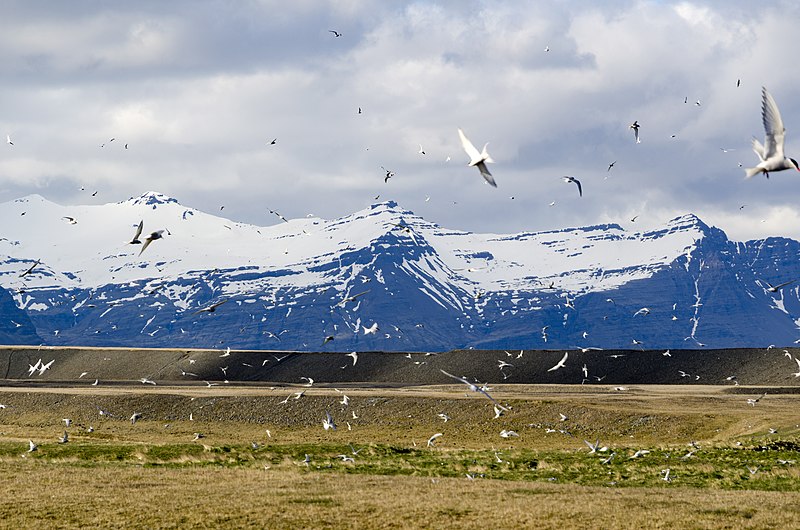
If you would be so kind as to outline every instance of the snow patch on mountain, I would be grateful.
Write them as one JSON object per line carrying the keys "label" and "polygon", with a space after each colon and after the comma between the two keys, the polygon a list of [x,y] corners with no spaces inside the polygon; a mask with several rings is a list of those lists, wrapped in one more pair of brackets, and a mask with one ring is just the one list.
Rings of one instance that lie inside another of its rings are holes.
{"label": "snow patch on mountain", "polygon": [[[32,329],[48,343],[61,344],[197,346],[225,343],[248,347],[321,348],[324,337],[335,337],[324,346],[345,349],[446,349],[464,347],[576,347],[591,337],[597,347],[623,347],[646,339],[648,347],[686,347],[686,341],[718,346],[736,346],[796,339],[800,309],[797,287],[788,287],[776,296],[757,282],[800,277],[796,261],[798,242],[776,238],[735,244],[693,215],[677,217],[656,230],[630,232],[615,224],[513,234],[481,234],[442,228],[388,200],[335,220],[305,218],[264,226],[249,225],[192,209],[161,193],[149,192],[139,197],[103,205],[57,205],[36,194],[0,205],[0,220],[6,231],[0,242],[0,283],[12,296],[17,309],[30,318]],[[156,230],[165,231],[142,252],[142,244],[130,244],[139,223],[145,224],[140,241]],[[378,322],[383,333],[359,334],[360,325]],[[198,312],[211,302],[231,300],[212,314]],[[643,306],[651,310],[646,317],[630,318]],[[541,328],[549,326],[549,342],[545,345]]]}

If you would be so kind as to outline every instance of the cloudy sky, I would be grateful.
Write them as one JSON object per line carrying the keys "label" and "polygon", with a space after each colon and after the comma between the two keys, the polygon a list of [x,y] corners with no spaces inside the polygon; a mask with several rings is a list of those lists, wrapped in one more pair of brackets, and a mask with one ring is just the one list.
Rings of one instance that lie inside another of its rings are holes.
{"label": "cloudy sky", "polygon": [[[738,241],[774,235],[800,238],[800,174],[787,171],[745,181],[739,164],[756,165],[749,138],[763,136],[760,113],[761,85],[767,86],[779,105],[787,131],[786,154],[800,158],[800,69],[795,65],[800,4],[793,1],[748,2],[589,1],[403,1],[139,0],[135,2],[6,0],[0,3],[0,134],[9,134],[15,145],[0,144],[0,201],[35,193],[62,204],[114,203],[153,189],[175,197],[184,204],[234,219],[261,225],[276,223],[267,208],[278,209],[285,217],[319,216],[332,219],[366,207],[379,195],[443,226],[474,231],[507,233],[616,222],[631,230],[658,227],[671,217],[692,212]],[[460,146],[456,128],[461,127],[479,148],[488,141],[498,189],[487,186]],[[584,197],[561,177],[572,174],[583,182]],[[642,144],[635,144],[629,123],[639,121]],[[382,166],[396,174],[387,184]]]}

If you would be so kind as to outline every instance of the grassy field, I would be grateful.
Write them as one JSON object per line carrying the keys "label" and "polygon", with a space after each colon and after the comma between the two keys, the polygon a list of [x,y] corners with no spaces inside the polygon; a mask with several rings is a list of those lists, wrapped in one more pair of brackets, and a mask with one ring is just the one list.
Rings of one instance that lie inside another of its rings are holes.
{"label": "grassy field", "polygon": [[[771,391],[753,406],[746,402],[764,393],[758,388],[734,394],[721,387],[639,387],[618,391],[605,387],[500,387],[495,396],[512,409],[495,419],[491,402],[453,387],[342,390],[310,388],[297,400],[292,395],[301,388],[157,387],[85,388],[17,388],[0,391],[0,512],[2,527],[249,527],[394,528],[491,527],[582,528],[791,528],[800,522],[800,396]],[[321,428],[327,410],[339,425],[336,431]],[[601,443],[593,454],[584,440]],[[514,430],[519,436],[500,437],[502,431]],[[442,433],[429,448],[427,440],[437,432]],[[39,445],[29,453],[28,439]],[[57,442],[66,430],[69,441]]]}

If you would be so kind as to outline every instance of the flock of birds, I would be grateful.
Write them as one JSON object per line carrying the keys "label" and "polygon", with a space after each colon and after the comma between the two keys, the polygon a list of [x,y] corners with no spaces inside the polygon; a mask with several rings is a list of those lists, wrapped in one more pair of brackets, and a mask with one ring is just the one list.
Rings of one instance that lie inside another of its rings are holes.
{"label": "flock of birds", "polygon": [[[745,170],[746,179],[763,173],[768,179],[770,173],[789,169],[800,171],[800,166],[795,159],[787,157],[784,152],[785,128],[777,104],[767,89],[762,88],[762,119],[765,135],[763,144],[757,139],[752,139],[752,147],[759,160],[758,164]],[[488,143],[479,151],[459,127],[457,132],[463,149],[468,157],[468,166],[477,168],[481,176],[489,186],[497,188],[497,182],[486,164],[495,163],[487,151]],[[495,420],[511,409],[491,396],[488,385],[440,370],[443,375],[464,386],[468,391],[492,402]],[[154,231],[141,240],[144,229],[144,219],[136,227],[134,235],[128,244],[141,246],[139,256],[154,242],[170,234],[166,229]],[[597,442],[586,441],[590,454],[607,454],[602,463],[610,463],[616,454]],[[47,363],[40,360],[29,366],[29,376],[42,375],[53,366],[55,359]],[[337,431],[337,425],[331,413],[327,410],[321,424],[325,431]],[[563,182],[576,186],[580,198],[584,195],[581,181],[574,176],[564,175]],[[229,300],[225,299],[200,309],[195,313],[213,313]],[[560,360],[546,371],[553,372],[564,368],[569,358],[569,352],[565,352]],[[641,143],[640,130],[641,126],[637,120],[630,125],[636,145]],[[367,294],[368,290],[346,297],[340,302],[343,306]],[[445,433],[436,431],[427,441],[427,447],[433,447]],[[520,436],[515,430],[503,429],[498,435],[504,439]],[[281,403],[285,404],[291,399],[298,400],[303,397],[305,390],[288,395]],[[787,281],[774,286],[765,282],[770,292],[776,292],[793,281]],[[381,166],[386,184],[395,176],[394,172]],[[499,359],[498,366],[501,371],[514,366],[509,360]],[[338,455],[345,462],[353,462],[358,453],[354,448],[351,455]],[[377,322],[370,326],[364,326],[364,334],[377,333],[378,327]],[[57,442],[62,444],[70,442],[68,433],[65,429]],[[787,355],[797,363],[798,372],[791,374],[800,378],[800,360],[786,351]],[[669,468],[661,471],[663,481],[673,480]],[[134,425],[143,416],[135,411],[128,420]],[[747,404],[754,407],[765,395],[754,398],[747,398]],[[358,360],[358,352],[347,353],[354,367]],[[19,276],[28,276],[39,263],[38,260]],[[642,450],[636,452],[630,459],[644,457],[650,451]],[[646,316],[650,312],[648,308],[641,308],[634,316]],[[346,407],[349,403],[348,395],[343,395],[338,403]],[[143,384],[156,385],[155,381],[146,377],[139,380]],[[446,423],[451,419],[445,412],[437,415]],[[36,451],[38,447],[31,439],[28,452]],[[314,383],[313,378],[303,378],[306,382],[304,386],[311,387]],[[329,31],[336,39],[343,35],[334,29]],[[9,134],[5,142],[10,146],[16,145]],[[72,424],[72,420],[65,418],[64,423],[68,429]],[[72,225],[78,221],[72,217],[64,217]],[[332,341],[334,336],[326,336],[322,344]],[[607,172],[616,166],[616,160],[608,165]],[[680,377],[691,377],[688,373],[679,370]],[[98,408],[100,416],[109,415],[105,410]],[[288,222],[281,214],[270,210],[282,220]],[[195,433],[194,440],[203,438],[202,433]],[[583,374],[588,377],[587,366],[583,365]],[[424,155],[425,151],[420,144],[418,153]],[[229,348],[221,357],[230,356],[231,352]],[[541,332],[546,343],[546,327]],[[727,379],[737,384],[735,375]],[[568,418],[561,413],[559,420],[564,421]],[[305,464],[309,465],[310,457],[306,454]],[[182,370],[183,375],[198,375]],[[276,137],[268,145],[274,145],[278,142]],[[690,452],[682,458],[690,458],[694,451]],[[625,387],[615,387],[615,390],[624,391]],[[356,412],[352,411],[353,420],[357,418]],[[94,428],[88,425],[87,431],[91,432]],[[216,383],[206,382],[209,387]],[[522,350],[516,358],[522,356]]]}

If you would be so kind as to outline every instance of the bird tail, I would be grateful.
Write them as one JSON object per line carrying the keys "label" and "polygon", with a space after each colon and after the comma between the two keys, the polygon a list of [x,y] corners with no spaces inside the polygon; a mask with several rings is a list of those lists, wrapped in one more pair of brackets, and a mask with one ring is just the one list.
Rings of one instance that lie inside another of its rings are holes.
{"label": "bird tail", "polygon": [[490,163],[494,163],[494,161],[488,153],[487,149],[488,145],[488,143],[486,143],[483,148],[481,153],[481,157],[484,162]]}
{"label": "bird tail", "polygon": [[749,179],[763,171],[762,169],[758,167],[753,167],[755,168],[747,168],[745,169],[746,175],[745,173],[745,178]]}

